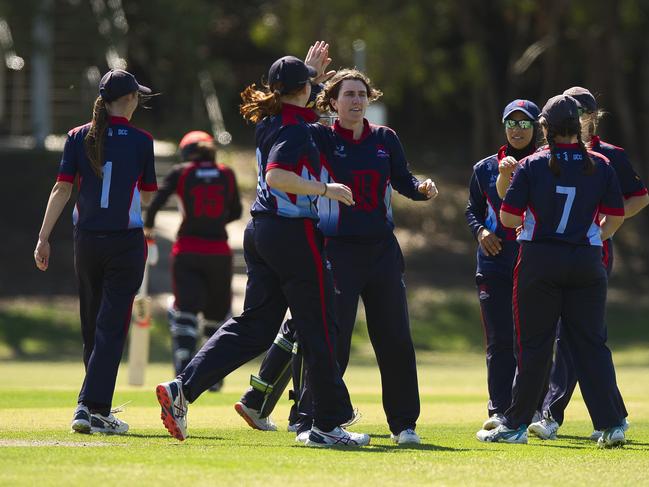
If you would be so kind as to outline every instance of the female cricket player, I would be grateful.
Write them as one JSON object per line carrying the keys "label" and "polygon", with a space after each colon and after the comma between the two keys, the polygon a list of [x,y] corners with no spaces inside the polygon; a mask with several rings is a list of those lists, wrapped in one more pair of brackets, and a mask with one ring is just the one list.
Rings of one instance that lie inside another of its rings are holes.
{"label": "female cricket player", "polygon": [[243,314],[228,321],[211,337],[176,380],[158,385],[157,393],[162,409],[161,419],[173,437],[182,440],[187,436],[186,423],[187,402],[193,402],[210,386],[241,365],[268,349],[276,335],[288,307],[297,325],[297,336],[309,370],[315,406],[313,427],[306,445],[324,447],[335,445],[361,446],[369,444],[369,435],[348,432],[339,426],[353,415],[350,399],[336,360],[336,325],[333,310],[333,284],[323,256],[323,238],[316,226],[318,197],[326,195],[346,205],[354,204],[351,190],[343,184],[319,182],[321,159],[306,124],[317,119],[313,111],[304,108],[311,94],[310,79],[319,76],[329,62],[327,44],[316,43],[322,69],[316,70],[294,56],[285,56],[274,62],[270,68],[266,85],[261,90],[250,84],[242,93],[241,112],[245,120],[256,123],[256,137],[258,172],[257,197],[251,209],[252,218],[244,233],[244,253],[248,269],[248,279]]}
{"label": "female cricket player", "polygon": [[[597,127],[604,113],[598,106],[596,99],[589,90],[577,86],[569,89],[563,93],[577,99],[581,106],[582,137],[590,149],[607,157],[619,180],[624,199],[625,219],[632,217],[649,204],[649,197],[646,187],[631,165],[624,149],[605,142],[597,135]],[[562,324],[560,324],[557,339],[556,353],[550,377],[549,388],[544,399],[542,419],[529,425],[528,431],[543,439],[555,439],[559,428],[564,419],[564,412],[571,398],[577,382],[577,378]],[[613,239],[603,241],[603,263],[610,277],[613,265]],[[620,405],[624,416],[624,429],[628,429],[627,412],[621,394],[618,393]],[[596,429],[591,435],[591,439],[598,440],[602,432]]]}
{"label": "female cricket player", "polygon": [[[183,217],[171,255],[171,266],[174,295],[174,303],[168,312],[172,342],[174,366],[176,375],[182,372],[196,352],[199,335],[199,311],[203,314],[203,332],[206,338],[211,337],[224,320],[231,315],[232,252],[228,244],[225,225],[240,218],[242,210],[236,178],[231,168],[215,162],[216,150],[213,136],[203,131],[191,131],[181,139],[179,149],[183,162],[174,166],[165,179],[146,213],[144,232],[148,239],[154,236],[155,216],[172,194],[177,196]],[[212,386],[211,390],[219,390],[220,382]]]}
{"label": "female cricket player", "polygon": [[519,248],[514,230],[504,227],[500,221],[499,214],[502,201],[496,189],[500,163],[517,162],[535,151],[537,147],[538,118],[540,111],[536,104],[528,100],[517,99],[509,103],[504,109],[502,119],[504,126],[506,142],[496,153],[483,159],[474,165],[469,188],[469,198],[465,214],[469,228],[478,242],[476,280],[479,302],[486,340],[487,379],[489,395],[488,416],[482,428],[488,430],[498,427],[504,418],[503,414],[511,404],[511,388],[516,368],[516,362],[514,356],[512,307],[513,271]]}
{"label": "female cricket player", "polygon": [[[523,222],[523,229],[518,238],[521,246],[514,274],[513,309],[516,334],[517,372],[513,385],[512,402],[501,425],[491,430],[481,430],[476,434],[479,441],[492,442],[527,443],[527,428],[543,393],[542,388],[550,369],[558,319],[564,323],[582,393],[596,428],[604,432],[598,443],[603,447],[624,445],[623,414],[619,406],[614,365],[607,345],[604,319],[607,285],[606,271],[601,264],[601,242],[612,236],[624,220],[623,198],[615,172],[605,157],[588,151],[582,141],[578,102],[570,96],[559,95],[548,100],[541,113],[540,123],[548,144],[548,149],[531,155],[519,164],[501,207],[500,217],[504,227],[515,228]],[[600,227],[597,214],[607,215]]]}
{"label": "female cricket player", "polygon": [[84,350],[83,355],[86,372],[72,423],[73,432],[86,433],[97,432],[122,434],[128,431],[128,424],[112,415],[111,408],[117,373],[130,321],[133,301],[142,281],[147,251],[142,228],[141,201],[148,202],[157,189],[152,136],[130,124],[130,120],[137,107],[140,95],[148,95],[152,90],[139,84],[131,73],[117,69],[104,74],[99,85],[99,96],[95,101],[92,121],[68,132],[57,179],[48,202],[34,255],[37,267],[44,272],[49,266],[50,249],[49,236],[71,194],[73,182],[78,176],[79,196],[73,212],[75,270],[79,285],[80,313]]}

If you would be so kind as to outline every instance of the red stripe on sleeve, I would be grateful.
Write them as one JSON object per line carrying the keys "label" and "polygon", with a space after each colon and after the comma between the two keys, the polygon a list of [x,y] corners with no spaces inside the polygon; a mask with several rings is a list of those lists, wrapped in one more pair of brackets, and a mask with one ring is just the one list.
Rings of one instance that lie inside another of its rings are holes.
{"label": "red stripe on sleeve", "polygon": [[58,174],[57,177],[56,181],[58,182],[62,182],[73,183],[75,178],[75,175],[62,174]]}
{"label": "red stripe on sleeve", "polygon": [[623,216],[625,215],[624,208],[612,208],[601,205],[599,207],[599,212],[607,215],[616,216]]}
{"label": "red stripe on sleeve", "polygon": [[141,183],[140,186],[140,190],[143,191],[147,191],[151,192],[159,190],[158,189],[157,183]]}
{"label": "red stripe on sleeve", "polygon": [[284,164],[276,162],[271,162],[273,163],[268,163],[266,167],[266,173],[270,170],[276,168],[286,170],[291,172],[295,172],[295,166],[289,165]]}
{"label": "red stripe on sleeve", "polygon": [[522,216],[524,212],[524,210],[511,206],[504,202],[502,202],[500,209],[502,211],[518,216]]}
{"label": "red stripe on sleeve", "polygon": [[624,199],[626,200],[631,198],[634,197],[642,196],[648,194],[648,190],[647,188],[643,188],[643,189],[630,193],[624,194]]}

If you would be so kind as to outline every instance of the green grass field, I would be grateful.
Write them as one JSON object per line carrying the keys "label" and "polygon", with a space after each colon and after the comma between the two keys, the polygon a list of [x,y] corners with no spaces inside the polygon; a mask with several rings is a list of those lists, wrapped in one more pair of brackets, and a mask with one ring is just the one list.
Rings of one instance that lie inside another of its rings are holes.
{"label": "green grass field", "polygon": [[285,432],[288,401],[282,401],[273,415],[281,431],[274,434],[250,430],[233,410],[233,404],[239,397],[257,364],[250,364],[228,377],[222,393],[205,393],[188,411],[190,438],[182,444],[171,438],[161,424],[153,387],[157,382],[169,379],[170,366],[155,363],[147,372],[147,387],[137,388],[126,385],[126,367],[122,367],[114,404],[131,402],[120,416],[132,426],[128,436],[80,435],[67,432],[82,374],[82,364],[61,362],[0,362],[0,485],[79,485],[94,481],[98,486],[151,485],[286,485],[290,484],[335,485],[598,485],[611,482],[617,485],[649,485],[649,362],[646,349],[616,355],[619,382],[630,412],[629,444],[622,449],[600,450],[588,438],[592,428],[581,398],[577,395],[567,412],[566,422],[557,441],[530,440],[530,445],[483,444],[475,440],[475,432],[485,418],[485,367],[479,354],[421,355],[419,374],[423,408],[418,428],[424,444],[408,449],[391,444],[380,400],[380,381],[375,367],[364,361],[349,368],[347,380],[354,402],[364,416],[354,429],[372,434],[371,446],[360,450],[314,450],[295,444],[293,434]]}

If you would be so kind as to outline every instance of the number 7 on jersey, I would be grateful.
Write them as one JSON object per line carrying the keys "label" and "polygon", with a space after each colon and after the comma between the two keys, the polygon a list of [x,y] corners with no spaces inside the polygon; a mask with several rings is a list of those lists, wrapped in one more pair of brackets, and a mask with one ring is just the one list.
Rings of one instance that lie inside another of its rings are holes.
{"label": "number 7 on jersey", "polygon": [[555,233],[561,234],[564,233],[567,225],[571,209],[575,198],[576,192],[576,187],[556,186],[556,194],[566,194],[566,200],[563,209],[561,218]]}

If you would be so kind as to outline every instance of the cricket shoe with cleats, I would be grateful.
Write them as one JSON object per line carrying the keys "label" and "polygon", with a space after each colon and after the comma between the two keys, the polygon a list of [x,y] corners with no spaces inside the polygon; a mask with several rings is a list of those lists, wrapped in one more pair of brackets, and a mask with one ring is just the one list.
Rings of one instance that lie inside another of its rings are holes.
{"label": "cricket shoe with cleats", "polygon": [[157,399],[161,406],[161,419],[165,427],[172,436],[181,441],[185,440],[188,436],[187,429],[187,414],[188,406],[182,388],[182,382],[178,379],[172,381],[159,384],[156,388]]}
{"label": "cricket shoe with cleats", "polygon": [[495,413],[490,416],[483,424],[482,429],[485,430],[491,430],[496,428],[502,424],[505,418],[503,414]]}
{"label": "cricket shoe with cleats", "polygon": [[277,427],[273,421],[269,416],[262,418],[259,411],[255,409],[247,407],[243,402],[239,401],[235,405],[234,407],[236,411],[246,422],[251,428],[264,431],[277,431]]}
{"label": "cricket shoe with cleats", "polygon": [[624,430],[624,426],[618,426],[616,427],[610,428],[603,431],[601,436],[598,440],[597,443],[600,448],[610,448],[619,447],[623,446],[626,442]]}
{"label": "cricket shoe with cleats", "polygon": [[476,433],[477,439],[482,442],[500,442],[522,444],[528,444],[528,438],[526,425],[522,425],[516,429],[511,429],[502,424],[493,430],[481,430]]}
{"label": "cricket shoe with cleats", "polygon": [[310,430],[306,430],[297,434],[295,440],[298,443],[306,443],[310,435]]}
{"label": "cricket shoe with cleats", "polygon": [[555,440],[557,437],[557,433],[560,426],[552,417],[546,416],[539,421],[533,422],[528,426],[527,431],[532,434],[543,440]]}
{"label": "cricket shoe with cleats", "polygon": [[417,434],[414,429],[409,428],[402,431],[397,435],[391,433],[391,440],[398,445],[419,444],[421,443],[421,439]]}
{"label": "cricket shoe with cleats", "polygon": [[332,447],[336,446],[343,447],[357,447],[369,445],[370,437],[366,434],[349,432],[340,427],[337,427],[328,432],[323,431],[313,425],[308,438],[305,443],[306,446],[315,447]]}
{"label": "cricket shoe with cleats", "polygon": [[91,416],[91,429],[92,433],[117,434],[125,434],[129,429],[129,425],[125,422],[115,417],[112,411],[106,416],[99,413],[93,413]]}
{"label": "cricket shoe with cleats", "polygon": [[[594,441],[598,441],[602,436],[603,431],[599,430],[595,430],[590,434],[590,439]],[[623,431],[625,432],[629,429],[630,425],[626,417],[624,420],[622,426]]]}
{"label": "cricket shoe with cleats", "polygon": [[74,432],[86,434],[91,434],[91,415],[88,408],[82,404],[78,404],[73,416],[73,420],[71,424],[71,427]]}

